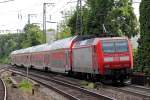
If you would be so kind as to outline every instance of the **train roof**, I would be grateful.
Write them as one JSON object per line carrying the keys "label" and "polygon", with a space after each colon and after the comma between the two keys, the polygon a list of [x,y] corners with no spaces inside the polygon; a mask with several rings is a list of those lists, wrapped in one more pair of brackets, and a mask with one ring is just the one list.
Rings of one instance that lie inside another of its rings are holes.
{"label": "train roof", "polygon": [[77,36],[73,36],[75,37],[71,37],[64,39],[60,39],[62,40],[55,41],[52,43],[48,43],[35,46],[23,49],[13,51],[11,54],[19,54],[23,53],[36,52],[44,51],[53,50],[69,48],[72,42]]}
{"label": "train roof", "polygon": [[73,47],[75,48],[76,47],[80,47],[90,45],[96,45],[99,39],[97,38],[90,38],[92,39],[88,39],[77,41]]}
{"label": "train roof", "polygon": [[17,54],[16,53],[17,50],[13,51],[12,50],[11,55],[13,54]]}
{"label": "train roof", "polygon": [[30,52],[32,49],[32,47],[27,48],[23,49],[13,51],[11,54],[17,54]]}
{"label": "train roof", "polygon": [[[13,51],[11,54],[18,54],[23,53],[36,52],[45,51],[52,50],[63,49],[70,48],[71,44],[73,40],[77,39],[77,36],[73,36],[75,37],[71,37],[55,41],[52,43],[48,43],[35,46],[23,49]],[[78,42],[76,42],[75,46],[89,45],[93,45],[97,43],[98,40],[105,40],[120,39],[129,39],[126,37],[107,37],[103,38],[94,38],[82,40]]]}
{"label": "train roof", "polygon": [[69,48],[72,42],[76,37],[75,35],[75,37],[71,37],[59,40],[52,42],[54,43],[49,43],[36,46],[32,47],[32,48],[31,52],[35,52],[46,51],[53,50],[62,49]]}
{"label": "train roof", "polygon": [[52,50],[63,49],[70,48],[70,46],[72,42],[77,36],[73,36],[75,37],[71,37],[64,39],[63,39],[56,41],[49,45],[52,46],[47,50]]}
{"label": "train roof", "polygon": [[104,38],[98,38],[101,40],[106,40],[119,39],[129,39],[126,37],[106,37]]}
{"label": "train roof", "polygon": [[75,43],[74,48],[79,47],[91,45],[96,45],[97,44],[99,40],[114,40],[127,39],[127,37],[100,37],[98,38],[92,38],[78,41]]}
{"label": "train roof", "polygon": [[38,46],[33,46],[31,51],[29,52],[39,52],[44,50],[44,48],[49,44],[45,43],[47,44],[36,45]]}

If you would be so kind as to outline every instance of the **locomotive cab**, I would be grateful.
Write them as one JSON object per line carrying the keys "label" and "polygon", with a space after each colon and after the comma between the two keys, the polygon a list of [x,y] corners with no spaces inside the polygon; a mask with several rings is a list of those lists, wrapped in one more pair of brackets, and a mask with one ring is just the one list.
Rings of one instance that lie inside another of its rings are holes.
{"label": "locomotive cab", "polygon": [[133,62],[131,46],[130,41],[126,38],[107,38],[102,40],[101,41],[102,51],[103,65],[104,69],[103,67],[103,74],[108,77],[115,81],[120,80],[118,81],[123,82],[125,78],[126,80],[131,72],[131,70],[133,66]]}

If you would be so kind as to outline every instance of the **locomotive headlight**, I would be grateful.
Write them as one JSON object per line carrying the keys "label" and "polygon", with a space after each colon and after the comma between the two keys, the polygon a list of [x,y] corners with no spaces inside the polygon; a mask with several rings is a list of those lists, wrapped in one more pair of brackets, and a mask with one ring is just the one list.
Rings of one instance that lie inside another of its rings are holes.
{"label": "locomotive headlight", "polygon": [[104,60],[104,62],[112,62],[113,61],[113,57],[105,57]]}
{"label": "locomotive headlight", "polygon": [[120,61],[128,61],[129,60],[129,56],[122,56],[121,58],[120,56]]}

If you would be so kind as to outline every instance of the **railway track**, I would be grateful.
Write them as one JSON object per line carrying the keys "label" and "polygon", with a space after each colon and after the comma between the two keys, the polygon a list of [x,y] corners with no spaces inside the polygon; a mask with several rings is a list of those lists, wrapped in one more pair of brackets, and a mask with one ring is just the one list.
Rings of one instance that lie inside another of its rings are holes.
{"label": "railway track", "polygon": [[141,98],[143,99],[141,100],[150,100],[150,90],[148,88],[135,86],[133,85],[128,85],[130,86],[120,87],[115,87],[105,86],[105,88],[108,88],[113,90],[116,91],[131,95]]}
{"label": "railway track", "polygon": [[0,67],[0,71],[2,71],[6,69],[6,67]]}
{"label": "railway track", "polygon": [[150,88],[148,87],[141,86],[135,85],[129,85],[128,87],[135,89],[137,89],[143,91],[148,91],[146,92],[150,93]]}
{"label": "railway track", "polygon": [[[104,85],[103,89],[106,89],[104,88],[109,89],[107,88],[114,90],[114,91],[118,91],[119,94],[121,92],[126,94],[128,95],[132,95],[143,99],[144,100],[150,100],[150,88],[143,87],[141,86],[131,85],[127,85],[124,87],[115,87]],[[70,82],[72,81],[68,80],[68,76],[67,78],[63,76],[60,76],[60,77],[57,75],[49,75],[43,72],[37,71],[33,71],[34,73],[39,74],[38,77],[39,75],[42,79],[44,76],[45,80],[53,81],[57,80],[58,81],[62,81],[68,84],[75,85],[80,87],[80,83],[79,85],[78,82]],[[51,77],[53,80],[46,79],[48,78],[46,77]],[[18,69],[21,70],[23,69]]]}
{"label": "railway track", "polygon": [[[59,75],[55,73],[48,73],[44,71],[34,69],[30,69],[30,73],[32,70],[33,73],[40,74],[40,76],[47,77],[53,77],[53,79],[54,79],[68,83],[74,85],[81,86],[81,81],[84,81],[82,80],[81,80],[73,78],[67,77],[68,76]],[[17,68],[17,70],[23,71],[26,69],[22,68]]]}
{"label": "railway track", "polygon": [[[54,90],[67,98],[73,100],[114,100],[114,98],[111,98],[109,97],[95,92],[82,88],[81,87],[70,83],[66,81],[61,80],[53,77],[49,77],[43,76],[39,74],[30,72],[29,75],[30,78],[38,82],[43,85],[45,85],[45,86]],[[24,76],[25,76],[26,73],[25,72],[20,70],[13,69],[10,71],[18,71],[23,73],[17,73]]]}
{"label": "railway track", "polygon": [[0,78],[0,100],[7,100],[7,93],[6,86],[3,80]]}
{"label": "railway track", "polygon": [[6,98],[7,94],[6,96],[7,92],[6,94],[6,88],[5,84],[1,78],[0,81],[0,100],[7,100]]}

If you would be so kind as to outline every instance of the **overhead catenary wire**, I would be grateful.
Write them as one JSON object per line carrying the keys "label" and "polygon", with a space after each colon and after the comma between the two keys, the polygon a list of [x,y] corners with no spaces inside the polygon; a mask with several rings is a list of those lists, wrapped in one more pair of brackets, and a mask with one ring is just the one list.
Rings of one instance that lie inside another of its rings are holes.
{"label": "overhead catenary wire", "polygon": [[[52,13],[56,13],[55,14],[60,11],[60,8],[63,8],[67,5],[69,4],[65,3],[64,5],[58,7],[57,5],[61,4],[59,3],[61,2],[57,2],[55,7],[54,7],[49,10],[47,10],[50,15],[52,15]],[[25,10],[21,9],[18,11],[15,12],[19,12],[17,13],[23,15],[23,12],[21,11],[27,10],[29,9],[23,9]],[[36,16],[41,15],[43,14],[43,13],[42,9],[41,11],[36,13],[38,15]],[[26,16],[28,14],[27,12]],[[70,0],[70,1],[71,1],[72,0]],[[43,3],[42,4],[43,6]],[[40,5],[41,5],[41,4],[40,3]],[[29,8],[30,8],[30,7],[29,6]],[[42,7],[41,6],[41,8],[42,8]],[[47,7],[47,9],[48,9],[48,8]],[[56,10],[55,11],[55,9],[56,9]]]}
{"label": "overhead catenary wire", "polygon": [[[41,7],[42,8],[43,2],[38,2],[38,5],[37,3],[33,5],[29,6],[26,8],[21,9],[13,11],[10,10],[8,11],[7,12],[10,12],[8,13],[5,12],[7,11],[4,12],[1,12],[1,14],[4,13],[2,14],[8,15],[8,14],[11,15],[15,15],[15,13],[18,17],[18,19],[21,18],[21,20],[23,16],[27,16],[28,15],[30,10],[34,11],[34,9],[35,11],[37,7],[38,8],[40,5]],[[60,3],[59,0],[58,1],[57,3],[56,1],[56,6],[55,7],[51,8],[51,12],[49,9],[48,12],[48,13],[52,15],[53,11],[56,15],[57,12],[60,12],[60,8],[64,8],[63,9],[69,4],[67,3],[73,0],[69,0],[69,1],[65,3],[61,6],[58,7],[57,5],[61,4]],[[43,12],[42,9],[41,9],[40,13],[39,11],[37,12],[33,12],[38,15],[37,16],[41,15],[40,16],[44,13]],[[36,7],[36,8],[33,9],[33,7]],[[14,0],[9,0],[12,1]]]}
{"label": "overhead catenary wire", "polygon": [[[31,11],[35,10],[35,11],[34,13],[38,15],[37,16],[39,19],[38,20],[42,19],[40,18],[43,12],[42,11],[42,6],[41,5],[43,4],[43,1],[39,0],[41,1],[33,5],[31,3],[32,7],[30,6],[27,8],[25,8],[14,11],[14,16],[16,12],[17,13],[16,16],[17,14],[19,18],[20,16],[20,20],[23,19],[25,18],[23,17],[28,18],[26,16],[30,13],[27,11],[33,10]],[[66,0],[60,7],[59,4],[60,6],[60,1],[58,0],[56,2],[56,6],[52,8],[51,7],[49,11],[48,9],[47,15],[50,14],[53,16],[55,16],[55,14],[59,12],[60,12],[60,9],[61,11],[67,7],[68,7],[69,3],[67,2],[75,3],[78,1],[76,0]],[[39,7],[40,5],[41,7],[41,11],[36,12],[37,10],[36,9]],[[15,1],[13,0],[4,0],[6,1],[2,1],[2,2]],[[13,12],[11,11],[6,11],[9,12],[10,15],[10,12],[13,16]],[[137,1],[132,1],[135,2],[139,2]],[[8,14],[5,12],[4,12],[4,13]],[[54,14],[52,13],[56,13]],[[39,20],[38,22],[40,22]]]}
{"label": "overhead catenary wire", "polygon": [[0,1],[0,3],[8,3],[6,2],[15,1],[13,0],[6,0],[4,1]]}

